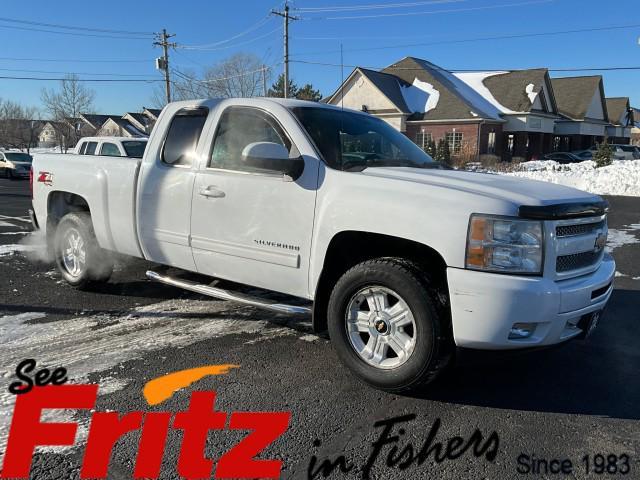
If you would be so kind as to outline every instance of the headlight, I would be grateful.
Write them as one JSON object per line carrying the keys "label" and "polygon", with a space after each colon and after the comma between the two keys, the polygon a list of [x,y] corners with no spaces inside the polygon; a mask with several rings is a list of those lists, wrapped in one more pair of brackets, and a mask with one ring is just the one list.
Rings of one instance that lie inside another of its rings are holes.
{"label": "headlight", "polygon": [[496,272],[538,274],[542,273],[543,251],[543,230],[541,221],[524,220],[506,217],[495,217],[486,215],[474,214],[470,217],[466,254],[466,267],[472,269]]}

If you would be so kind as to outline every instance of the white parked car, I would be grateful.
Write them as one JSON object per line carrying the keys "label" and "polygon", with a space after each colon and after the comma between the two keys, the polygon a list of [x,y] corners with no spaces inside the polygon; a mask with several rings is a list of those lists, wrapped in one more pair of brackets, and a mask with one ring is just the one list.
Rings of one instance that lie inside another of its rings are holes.
{"label": "white parked car", "polygon": [[7,178],[28,178],[30,173],[31,165],[33,159],[31,155],[22,152],[8,151],[0,151],[0,172]]}
{"label": "white parked car", "polygon": [[313,301],[312,307],[283,304],[149,271],[151,279],[214,297],[236,300],[282,313],[311,313],[315,330],[328,331],[339,357],[355,374],[376,387],[391,391],[408,391],[431,381],[451,362],[456,346],[483,349],[517,349],[550,345],[585,336],[595,327],[613,289],[615,262],[604,250],[607,237],[607,204],[600,197],[565,186],[510,177],[444,169],[405,136],[372,115],[321,104],[292,100],[258,98],[173,102],[163,109],[141,161],[76,155],[38,155],[34,161],[33,222],[45,231],[63,277],[78,288],[110,278],[111,266],[108,250]]}
{"label": "white parked car", "polygon": [[124,157],[142,158],[147,144],[147,138],[111,137],[85,137],[79,140],[74,150],[77,155],[94,155]]}

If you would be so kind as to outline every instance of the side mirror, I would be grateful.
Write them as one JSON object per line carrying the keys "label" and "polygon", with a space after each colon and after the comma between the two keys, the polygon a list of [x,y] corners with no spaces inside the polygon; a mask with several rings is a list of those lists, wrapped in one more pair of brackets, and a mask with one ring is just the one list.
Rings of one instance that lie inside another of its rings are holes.
{"label": "side mirror", "polygon": [[283,173],[295,180],[300,177],[304,168],[304,161],[301,157],[293,158],[289,158],[289,153],[283,145],[272,142],[255,142],[246,146],[242,152],[242,162],[253,167]]}

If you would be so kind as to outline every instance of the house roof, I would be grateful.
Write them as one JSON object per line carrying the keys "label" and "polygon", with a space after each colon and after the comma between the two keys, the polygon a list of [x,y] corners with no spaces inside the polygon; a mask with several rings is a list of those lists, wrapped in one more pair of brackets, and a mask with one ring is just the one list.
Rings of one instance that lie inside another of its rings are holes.
{"label": "house roof", "polygon": [[161,109],[156,109],[143,107],[143,110],[144,112],[149,114],[157,120],[161,112]]}
{"label": "house roof", "polygon": [[[512,71],[489,76],[483,80],[484,84],[498,102],[509,110],[516,112],[532,112],[535,99],[543,90],[543,86],[546,84],[550,87],[550,80],[547,69],[543,68],[533,69]],[[546,89],[551,98],[546,99],[553,114],[556,110],[555,99],[551,88]]]}
{"label": "house roof", "polygon": [[101,127],[108,119],[113,118],[119,118],[119,116],[113,115],[91,114],[81,114],[81,118],[91,125],[93,128],[97,129]]}
{"label": "house roof", "polygon": [[628,97],[617,97],[613,98],[605,98],[609,122],[614,125],[627,126],[627,122],[630,105]]}
{"label": "house roof", "polygon": [[132,123],[125,119],[120,117],[116,117],[114,118],[110,118],[106,121],[111,121],[121,128],[125,131],[134,136],[147,136],[147,134],[135,127]]}
{"label": "house roof", "polygon": [[412,57],[406,57],[383,70],[384,73],[391,73],[403,80],[406,84],[413,85],[417,81],[427,85],[439,94],[438,103],[426,113],[416,112],[408,120],[414,120],[483,119],[500,120],[498,109],[462,80],[451,73],[427,61]]}
{"label": "house roof", "polygon": [[152,121],[149,116],[142,113],[134,112],[128,112],[122,117],[126,119],[131,119],[133,124],[138,128],[146,129],[148,126],[150,121]]}
{"label": "house roof", "polygon": [[359,71],[368,79],[403,113],[411,113],[402,93],[401,88],[409,85],[403,79],[391,74],[376,71],[363,68],[358,68]]}
{"label": "house roof", "polygon": [[554,78],[551,80],[555,95],[559,113],[573,120],[583,120],[585,119],[594,94],[599,93],[602,99],[602,107],[604,114],[604,119],[607,120],[607,109],[604,100],[604,90],[601,76],[583,76],[579,77]]}

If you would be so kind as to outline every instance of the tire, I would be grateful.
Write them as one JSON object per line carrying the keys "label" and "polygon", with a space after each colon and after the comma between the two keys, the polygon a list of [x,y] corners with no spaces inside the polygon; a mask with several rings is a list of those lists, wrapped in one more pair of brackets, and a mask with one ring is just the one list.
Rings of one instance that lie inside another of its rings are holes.
{"label": "tire", "polygon": [[14,174],[12,169],[8,169],[7,172],[7,178],[11,180],[15,180],[16,178]]}
{"label": "tire", "polygon": [[414,391],[431,382],[450,364],[455,351],[447,314],[443,310],[427,277],[416,264],[399,258],[378,258],[360,263],[343,274],[331,292],[328,307],[328,329],[333,346],[342,362],[363,381],[377,388],[394,393],[406,393]]}
{"label": "tire", "polygon": [[71,285],[80,289],[88,288],[93,282],[106,282],[110,277],[113,270],[113,262],[108,253],[100,247],[95,236],[90,214],[82,212],[66,214],[59,223],[55,233],[54,242],[54,248],[56,264],[64,279]]}

